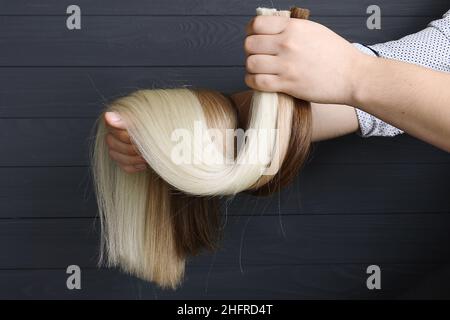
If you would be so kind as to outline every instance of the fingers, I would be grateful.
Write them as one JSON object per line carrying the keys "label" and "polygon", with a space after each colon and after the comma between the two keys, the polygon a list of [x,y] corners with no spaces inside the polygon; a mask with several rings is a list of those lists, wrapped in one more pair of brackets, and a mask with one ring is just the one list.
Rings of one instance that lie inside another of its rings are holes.
{"label": "fingers", "polygon": [[126,128],[125,122],[123,120],[117,112],[106,112],[105,115],[105,120],[108,125],[114,128],[118,129],[125,130]]}
{"label": "fingers", "polygon": [[141,157],[131,156],[120,153],[110,148],[109,153],[111,158],[119,163],[123,165],[133,165],[146,164],[146,160]]}
{"label": "fingers", "polygon": [[245,38],[244,45],[244,49],[247,55],[258,54],[274,55],[278,54],[279,50],[279,41],[280,41],[278,36],[268,35],[250,35]]}
{"label": "fingers", "polygon": [[284,31],[288,24],[291,18],[284,16],[256,16],[247,24],[246,31],[247,35],[260,34],[264,34],[269,35],[278,34]]}
{"label": "fingers", "polygon": [[246,69],[248,73],[257,74],[279,74],[283,72],[283,63],[281,59],[277,56],[265,55],[252,55],[247,58],[246,63]]}
{"label": "fingers", "polygon": [[110,134],[108,134],[106,140],[109,148],[109,152],[110,158],[116,162],[125,172],[129,173],[133,173],[143,171],[147,169],[148,165],[144,158],[139,154],[134,145],[130,144],[126,144],[116,139]]}
{"label": "fingers", "polygon": [[[127,166],[127,165],[125,166],[121,166],[121,169],[130,174],[135,173],[141,172],[146,170],[147,166],[145,165],[131,166]],[[143,168],[138,168],[138,167],[142,167]]]}
{"label": "fingers", "polygon": [[136,147],[132,144],[123,142],[118,139],[110,133],[106,135],[106,142],[110,149],[114,150],[120,153],[131,156],[140,156],[140,154]]}
{"label": "fingers", "polygon": [[118,113],[114,112],[106,112],[104,118],[105,116],[105,122],[108,127],[109,132],[117,139],[125,143],[130,144],[131,140],[128,133],[126,129],[126,125],[125,123]]}
{"label": "fingers", "polygon": [[129,173],[141,171],[145,170],[147,168],[147,164],[145,160],[141,157],[135,156],[130,156],[123,154],[120,153],[112,149],[109,149],[109,154],[111,158],[112,159],[117,162],[118,165],[127,172]]}
{"label": "fingers", "polygon": [[251,88],[257,90],[271,92],[281,92],[281,79],[279,75],[283,70],[283,63],[277,56],[280,50],[282,37],[280,35],[287,27],[291,18],[283,16],[256,16],[247,24],[246,31],[248,36],[245,40],[244,46],[247,54],[246,66],[247,72],[245,79],[246,84]]}
{"label": "fingers", "polygon": [[107,124],[109,132],[106,137],[106,142],[109,148],[109,155],[126,173],[135,173],[146,170],[148,166],[145,160],[141,156],[138,150],[132,142],[128,133],[125,123],[118,113],[114,112],[105,112],[105,123]]}
{"label": "fingers", "polygon": [[278,75],[270,74],[251,74],[247,73],[245,76],[245,83],[250,87],[256,90],[268,92],[282,92],[281,84],[281,80]]}
{"label": "fingers", "polygon": [[131,144],[132,142],[127,130],[122,130],[110,127],[109,126],[108,130],[116,139],[122,142],[127,144]]}

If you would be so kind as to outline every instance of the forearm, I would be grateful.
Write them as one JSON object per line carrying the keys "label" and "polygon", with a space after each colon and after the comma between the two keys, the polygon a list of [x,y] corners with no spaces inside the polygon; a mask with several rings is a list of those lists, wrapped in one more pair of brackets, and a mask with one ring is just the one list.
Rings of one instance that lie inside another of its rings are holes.
{"label": "forearm", "polygon": [[402,62],[365,56],[363,56],[354,80],[355,86],[354,94],[349,103],[390,123],[417,137],[445,150],[450,152],[450,74],[434,71],[422,67]]}
{"label": "forearm", "polygon": [[[312,123],[312,141],[315,142],[334,138],[355,132],[360,128],[354,107],[343,105],[325,104],[311,103]],[[233,101],[239,113],[239,117],[242,124],[247,122],[248,114],[253,93],[253,91],[249,90],[248,91],[238,92],[231,95],[230,97]]]}
{"label": "forearm", "polygon": [[359,129],[359,125],[355,110],[353,107],[345,105],[323,104],[311,103],[312,117],[312,141],[316,142],[335,138],[355,132]]}

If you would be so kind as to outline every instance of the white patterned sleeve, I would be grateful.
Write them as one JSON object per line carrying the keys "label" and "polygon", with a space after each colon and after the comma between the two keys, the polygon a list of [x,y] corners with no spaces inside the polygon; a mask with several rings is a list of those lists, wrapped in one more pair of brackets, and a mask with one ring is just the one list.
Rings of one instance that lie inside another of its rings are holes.
{"label": "white patterned sleeve", "polygon": [[[418,65],[439,71],[450,72],[450,10],[441,19],[433,21],[424,30],[402,38],[398,40],[385,43],[366,46],[357,43],[353,44],[358,49],[367,54],[384,58],[398,60]],[[404,132],[403,131],[359,109],[356,109],[360,129],[359,133],[362,137],[381,136],[395,136]]]}

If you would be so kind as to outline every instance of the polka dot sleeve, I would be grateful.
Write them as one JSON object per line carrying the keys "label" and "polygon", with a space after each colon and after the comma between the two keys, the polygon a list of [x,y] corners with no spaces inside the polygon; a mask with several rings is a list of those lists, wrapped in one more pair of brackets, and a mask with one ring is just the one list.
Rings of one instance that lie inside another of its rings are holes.
{"label": "polka dot sleeve", "polygon": [[[424,30],[402,38],[398,40],[385,43],[368,46],[355,43],[354,46],[365,53],[373,56],[377,55],[382,58],[393,59],[415,64],[436,70],[446,72],[450,72],[450,10],[441,19],[433,21]],[[356,110],[360,128],[359,134],[363,137],[380,136],[394,136],[403,133],[403,131],[361,110],[357,109]]]}

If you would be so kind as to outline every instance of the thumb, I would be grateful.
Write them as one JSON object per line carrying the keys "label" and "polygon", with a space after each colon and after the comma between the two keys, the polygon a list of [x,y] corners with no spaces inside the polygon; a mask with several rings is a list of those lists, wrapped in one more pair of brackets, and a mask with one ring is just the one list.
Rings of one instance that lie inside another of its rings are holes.
{"label": "thumb", "polygon": [[109,126],[119,129],[125,130],[126,128],[125,122],[123,120],[120,115],[116,112],[106,112],[105,115],[105,120]]}

